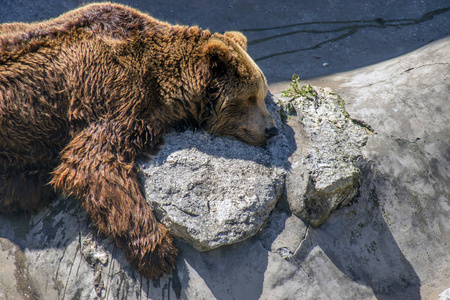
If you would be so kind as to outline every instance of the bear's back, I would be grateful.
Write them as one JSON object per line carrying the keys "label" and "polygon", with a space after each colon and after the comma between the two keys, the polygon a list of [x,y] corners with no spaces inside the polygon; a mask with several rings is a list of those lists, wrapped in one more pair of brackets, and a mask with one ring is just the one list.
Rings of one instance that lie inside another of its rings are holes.
{"label": "bear's back", "polygon": [[93,36],[111,38],[121,40],[131,38],[136,35],[145,36],[152,36],[156,37],[160,34],[167,34],[172,26],[169,24],[155,19],[150,16],[128,7],[122,5],[107,3],[92,4],[64,14],[54,19],[42,22],[30,23],[9,23],[0,25],[0,63],[16,58],[30,52],[35,51],[41,47],[47,47],[58,44],[71,39],[79,40]]}

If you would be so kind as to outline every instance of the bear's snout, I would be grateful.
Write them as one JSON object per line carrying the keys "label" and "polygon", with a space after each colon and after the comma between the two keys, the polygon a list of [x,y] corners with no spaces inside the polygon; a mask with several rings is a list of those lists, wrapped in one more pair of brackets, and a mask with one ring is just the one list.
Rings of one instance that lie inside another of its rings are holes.
{"label": "bear's snout", "polygon": [[270,138],[279,134],[278,128],[274,126],[272,126],[265,129],[265,136],[267,139],[271,139]]}

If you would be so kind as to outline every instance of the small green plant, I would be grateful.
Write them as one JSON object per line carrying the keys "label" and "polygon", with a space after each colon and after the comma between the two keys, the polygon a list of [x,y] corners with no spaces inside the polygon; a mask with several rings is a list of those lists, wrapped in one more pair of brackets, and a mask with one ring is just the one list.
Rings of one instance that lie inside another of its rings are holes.
{"label": "small green plant", "polygon": [[298,92],[299,80],[299,76],[296,74],[294,74],[292,78],[292,82],[290,84],[290,88],[286,89],[287,90],[282,91],[281,96],[286,97],[294,97],[294,95]]}
{"label": "small green plant", "polygon": [[292,78],[292,82],[290,83],[290,87],[282,92],[281,95],[283,97],[289,97],[293,98],[300,97],[305,97],[309,99],[314,100],[317,98],[317,92],[309,85],[304,86],[300,86],[300,79],[298,75],[294,74]]}

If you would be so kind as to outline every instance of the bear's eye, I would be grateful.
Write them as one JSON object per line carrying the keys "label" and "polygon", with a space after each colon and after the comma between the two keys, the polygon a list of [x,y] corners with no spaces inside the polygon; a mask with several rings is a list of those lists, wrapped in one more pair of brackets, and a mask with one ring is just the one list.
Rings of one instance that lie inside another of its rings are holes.
{"label": "bear's eye", "polygon": [[251,96],[248,98],[248,102],[252,104],[256,103],[257,102],[257,98],[255,96]]}

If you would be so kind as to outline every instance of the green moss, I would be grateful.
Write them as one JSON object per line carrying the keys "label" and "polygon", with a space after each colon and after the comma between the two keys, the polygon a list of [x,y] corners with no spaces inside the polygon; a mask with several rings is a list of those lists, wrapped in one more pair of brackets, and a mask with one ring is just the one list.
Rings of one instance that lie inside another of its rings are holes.
{"label": "green moss", "polygon": [[315,100],[318,96],[316,91],[309,85],[304,86],[300,86],[300,79],[298,75],[294,74],[292,78],[292,82],[290,83],[290,87],[282,92],[280,96],[287,97],[295,98],[298,97],[305,97],[312,100]]}

